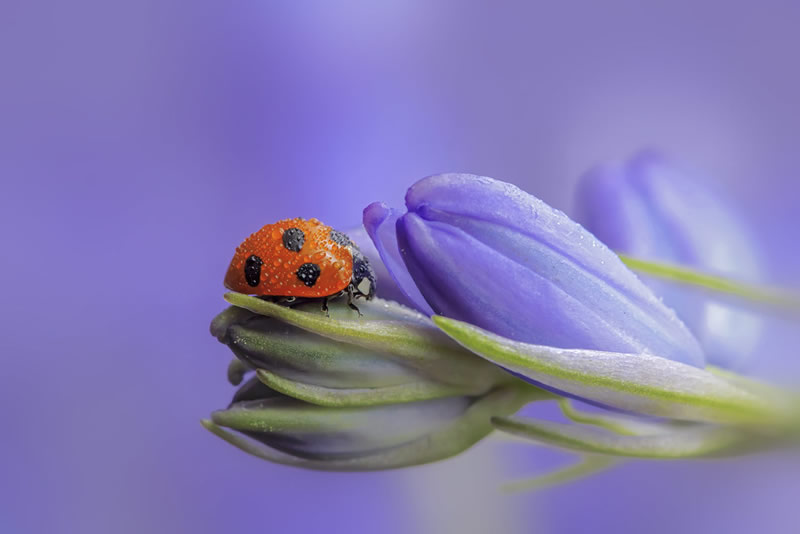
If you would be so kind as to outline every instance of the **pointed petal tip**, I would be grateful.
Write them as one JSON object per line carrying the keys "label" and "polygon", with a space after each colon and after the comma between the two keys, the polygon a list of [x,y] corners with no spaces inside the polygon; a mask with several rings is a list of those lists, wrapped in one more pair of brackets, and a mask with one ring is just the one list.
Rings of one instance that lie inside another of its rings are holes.
{"label": "pointed petal tip", "polygon": [[365,208],[363,215],[363,224],[369,236],[372,240],[377,250],[381,260],[407,302],[412,304],[418,311],[430,316],[433,312],[409,273],[401,256],[397,241],[396,226],[398,221],[401,217],[400,211],[392,208],[382,202],[374,202]]}
{"label": "pointed petal tip", "polygon": [[419,211],[429,204],[441,204],[445,210],[450,209],[466,201],[471,202],[478,200],[487,193],[499,193],[511,196],[518,196],[522,191],[515,185],[485,176],[468,173],[442,173],[425,177],[412,185],[408,190],[405,196],[405,204],[409,211]]}
{"label": "pointed petal tip", "polygon": [[391,214],[392,210],[386,203],[378,201],[370,204],[363,209],[363,225],[372,239],[375,240],[374,236],[377,229]]}

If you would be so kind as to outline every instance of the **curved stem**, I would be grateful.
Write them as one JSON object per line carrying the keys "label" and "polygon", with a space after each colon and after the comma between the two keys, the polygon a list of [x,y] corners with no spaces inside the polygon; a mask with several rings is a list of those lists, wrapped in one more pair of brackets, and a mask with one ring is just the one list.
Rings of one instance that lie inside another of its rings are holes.
{"label": "curved stem", "polygon": [[622,461],[618,459],[602,456],[587,455],[575,464],[530,478],[520,480],[506,484],[502,488],[503,493],[516,493],[526,491],[536,491],[578,480],[608,469],[609,469]]}
{"label": "curved stem", "polygon": [[492,417],[492,422],[496,428],[502,431],[528,438],[543,444],[585,453],[635,458],[666,459],[674,459],[739,455],[753,449],[753,445],[758,442],[758,438],[733,428],[704,425],[693,425],[682,429],[655,435],[645,435],[629,436],[605,432],[595,428],[513,417]]}

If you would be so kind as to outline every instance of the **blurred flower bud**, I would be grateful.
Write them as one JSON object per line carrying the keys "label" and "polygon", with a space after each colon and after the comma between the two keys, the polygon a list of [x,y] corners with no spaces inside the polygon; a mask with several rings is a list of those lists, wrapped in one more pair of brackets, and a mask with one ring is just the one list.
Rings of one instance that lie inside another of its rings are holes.
{"label": "blurred flower bud", "polygon": [[444,174],[423,179],[412,186],[406,196],[407,213],[401,214],[377,202],[366,208],[363,222],[393,278],[419,309],[466,322],[509,339],[553,347],[591,349],[627,353],[647,353],[696,366],[704,366],[702,350],[688,329],[606,246],[564,214],[514,186],[489,178],[464,174]]}
{"label": "blurred flower bud", "polygon": [[[677,264],[744,280],[757,280],[760,272],[757,249],[742,219],[726,201],[723,195],[698,180],[679,171],[663,158],[652,152],[642,152],[620,167],[605,166],[593,169],[582,178],[577,191],[578,220],[590,231],[613,250],[646,260]],[[707,294],[695,289],[644,276],[644,282],[674,310],[695,335],[703,347],[710,363],[727,368],[735,367],[751,353],[760,334],[762,321],[753,313],[726,302],[710,299]]]}

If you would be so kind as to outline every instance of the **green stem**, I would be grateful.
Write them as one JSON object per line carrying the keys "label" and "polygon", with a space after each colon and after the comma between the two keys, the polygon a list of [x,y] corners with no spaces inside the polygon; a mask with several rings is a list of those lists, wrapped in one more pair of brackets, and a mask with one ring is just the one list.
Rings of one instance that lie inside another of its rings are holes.
{"label": "green stem", "polygon": [[729,279],[721,276],[706,273],[682,266],[634,258],[623,254],[619,254],[620,259],[630,268],[644,274],[684,284],[697,286],[712,291],[738,297],[746,300],[763,304],[783,310],[793,312],[800,312],[800,295],[791,290],[762,286]]}
{"label": "green stem", "polygon": [[560,408],[565,417],[574,422],[582,424],[596,426],[621,435],[635,436],[641,434],[661,432],[670,429],[663,423],[650,423],[643,420],[639,420],[632,418],[626,419],[622,416],[602,414],[588,413],[577,410],[573,405],[570,399],[565,398],[561,398],[558,402]]}
{"label": "green stem", "polygon": [[587,455],[582,460],[575,464],[547,473],[527,479],[520,480],[506,484],[502,488],[503,493],[515,493],[519,492],[540,490],[578,480],[608,469],[621,462],[619,459],[600,456]]}

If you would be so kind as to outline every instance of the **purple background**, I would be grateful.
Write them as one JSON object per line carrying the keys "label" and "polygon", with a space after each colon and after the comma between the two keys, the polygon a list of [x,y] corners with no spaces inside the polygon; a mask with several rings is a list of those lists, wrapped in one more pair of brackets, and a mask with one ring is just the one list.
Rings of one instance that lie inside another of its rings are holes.
{"label": "purple background", "polygon": [[[4,424],[0,438],[0,532],[225,532],[252,531],[478,532],[500,516],[503,531],[796,532],[800,478],[785,458],[709,463],[639,463],[547,493],[500,497],[495,490],[500,479],[534,473],[566,458],[540,447],[484,443],[476,452],[426,468],[366,475],[305,472],[258,462],[203,431],[197,420],[226,403],[233,389],[225,382],[226,351],[207,334],[208,321],[223,307],[221,280],[234,246],[254,228],[287,216],[314,216],[342,229],[358,223],[362,207],[377,199],[400,205],[405,187],[420,177],[442,171],[476,172],[516,183],[555,206],[569,211],[573,186],[580,172],[599,161],[623,158],[642,146],[657,146],[723,184],[745,209],[771,259],[770,282],[796,285],[800,264],[796,244],[800,124],[799,8],[791,3],[739,2],[561,2],[557,3],[373,2],[172,2],[166,1],[41,3],[10,0],[0,3],[0,154],[3,290],[0,385]],[[766,373],[797,357],[791,325],[776,324],[757,366]]]}

